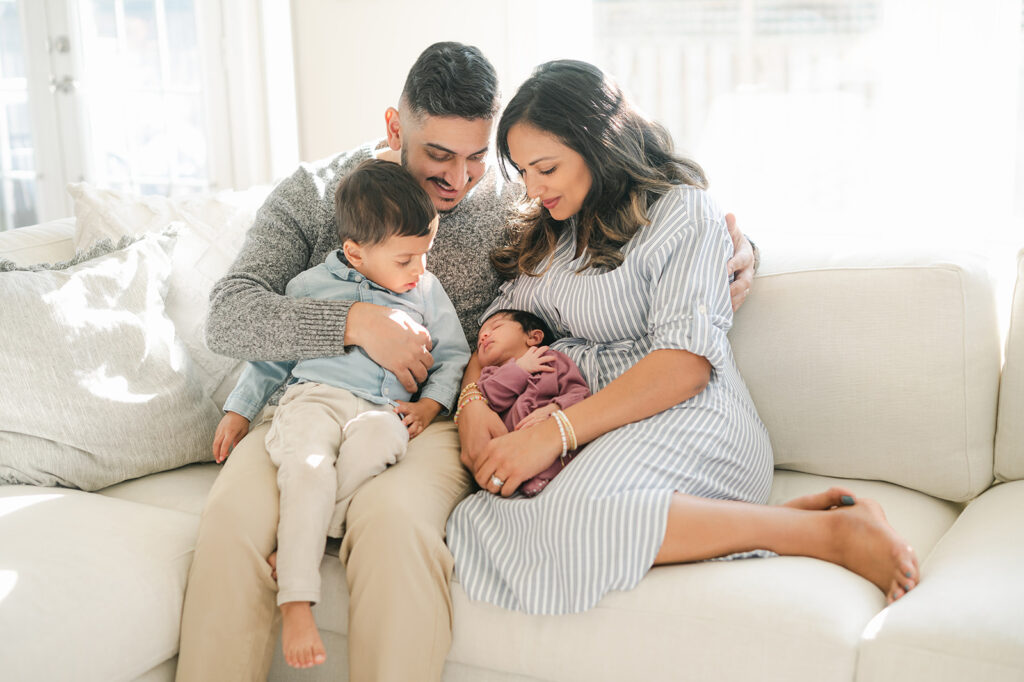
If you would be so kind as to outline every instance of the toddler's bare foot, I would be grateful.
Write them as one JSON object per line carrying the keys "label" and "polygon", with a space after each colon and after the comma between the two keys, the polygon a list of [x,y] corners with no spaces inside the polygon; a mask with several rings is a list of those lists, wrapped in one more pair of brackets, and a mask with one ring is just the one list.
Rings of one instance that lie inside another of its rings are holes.
{"label": "toddler's bare foot", "polygon": [[844,487],[834,486],[824,492],[802,496],[786,502],[782,506],[796,509],[809,510],[826,510],[843,506],[849,506],[855,503],[855,497],[852,491]]}
{"label": "toddler's bare foot", "polygon": [[286,663],[295,668],[309,668],[323,663],[326,659],[326,653],[313,616],[309,602],[290,602],[281,605],[282,619],[282,646]]}
{"label": "toddler's bare foot", "polygon": [[859,498],[853,506],[840,506],[834,513],[828,515],[832,525],[832,545],[829,559],[868,579],[886,594],[887,602],[891,603],[900,598],[916,586],[919,580],[919,571],[917,559],[913,550],[895,531],[888,523],[880,506],[874,500]]}
{"label": "toddler's bare foot", "polygon": [[276,561],[277,553],[275,550],[267,559],[267,563],[271,566],[272,570],[271,576],[276,582],[277,578],[276,567]]}

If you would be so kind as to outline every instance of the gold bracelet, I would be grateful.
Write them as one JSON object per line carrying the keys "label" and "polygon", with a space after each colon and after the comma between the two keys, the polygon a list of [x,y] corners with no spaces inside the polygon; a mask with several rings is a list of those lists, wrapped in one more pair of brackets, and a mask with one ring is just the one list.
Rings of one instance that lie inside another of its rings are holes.
{"label": "gold bracelet", "polygon": [[469,393],[474,392],[479,392],[479,388],[476,382],[472,382],[463,387],[460,393],[458,402],[462,402],[463,398]]}

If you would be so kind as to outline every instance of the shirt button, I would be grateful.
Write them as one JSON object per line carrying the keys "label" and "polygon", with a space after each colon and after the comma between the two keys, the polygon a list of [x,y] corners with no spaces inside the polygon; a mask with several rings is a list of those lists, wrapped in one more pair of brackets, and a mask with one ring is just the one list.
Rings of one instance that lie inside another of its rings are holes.
{"label": "shirt button", "polygon": [[390,391],[388,390],[390,389],[384,388],[382,392],[385,396],[389,395]]}
{"label": "shirt button", "polygon": [[707,312],[706,307],[704,304],[700,304],[698,309],[701,314],[706,314]]}

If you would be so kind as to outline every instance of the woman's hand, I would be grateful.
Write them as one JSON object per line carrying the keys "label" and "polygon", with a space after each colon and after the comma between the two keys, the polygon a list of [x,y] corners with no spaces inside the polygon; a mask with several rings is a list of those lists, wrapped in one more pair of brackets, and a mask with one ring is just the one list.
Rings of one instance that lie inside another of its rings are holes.
{"label": "woman's hand", "polygon": [[490,492],[507,497],[513,494],[522,483],[549,467],[561,454],[561,441],[557,425],[549,419],[532,428],[515,431],[491,440],[484,449],[471,471],[480,487]]}
{"label": "woman's hand", "polygon": [[224,414],[216,429],[213,445],[213,455],[217,464],[225,461],[233,449],[248,432],[250,424],[248,419],[234,412],[228,411]]}
{"label": "woman's hand", "polygon": [[554,402],[549,403],[549,404],[535,410],[525,417],[515,426],[515,430],[521,430],[540,423],[546,419],[552,414],[560,409],[560,406]]}
{"label": "woman's hand", "polygon": [[481,400],[474,400],[469,402],[464,406],[459,414],[459,432],[461,448],[460,459],[464,466],[471,471],[475,471],[475,464],[488,444],[493,438],[509,433],[500,417]]}

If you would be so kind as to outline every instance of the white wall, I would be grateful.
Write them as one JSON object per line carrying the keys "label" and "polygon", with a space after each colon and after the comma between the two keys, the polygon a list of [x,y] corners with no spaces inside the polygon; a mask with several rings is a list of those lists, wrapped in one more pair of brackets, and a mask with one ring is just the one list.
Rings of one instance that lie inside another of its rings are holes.
{"label": "white wall", "polygon": [[292,0],[292,10],[301,159],[309,162],[384,135],[384,110],[396,105],[409,68],[424,48],[437,41],[453,40],[478,46],[496,66],[504,97],[510,97],[535,64],[559,57],[590,58],[590,0],[563,0],[555,3],[542,0],[450,0],[442,4],[403,0],[370,3],[364,0]]}

